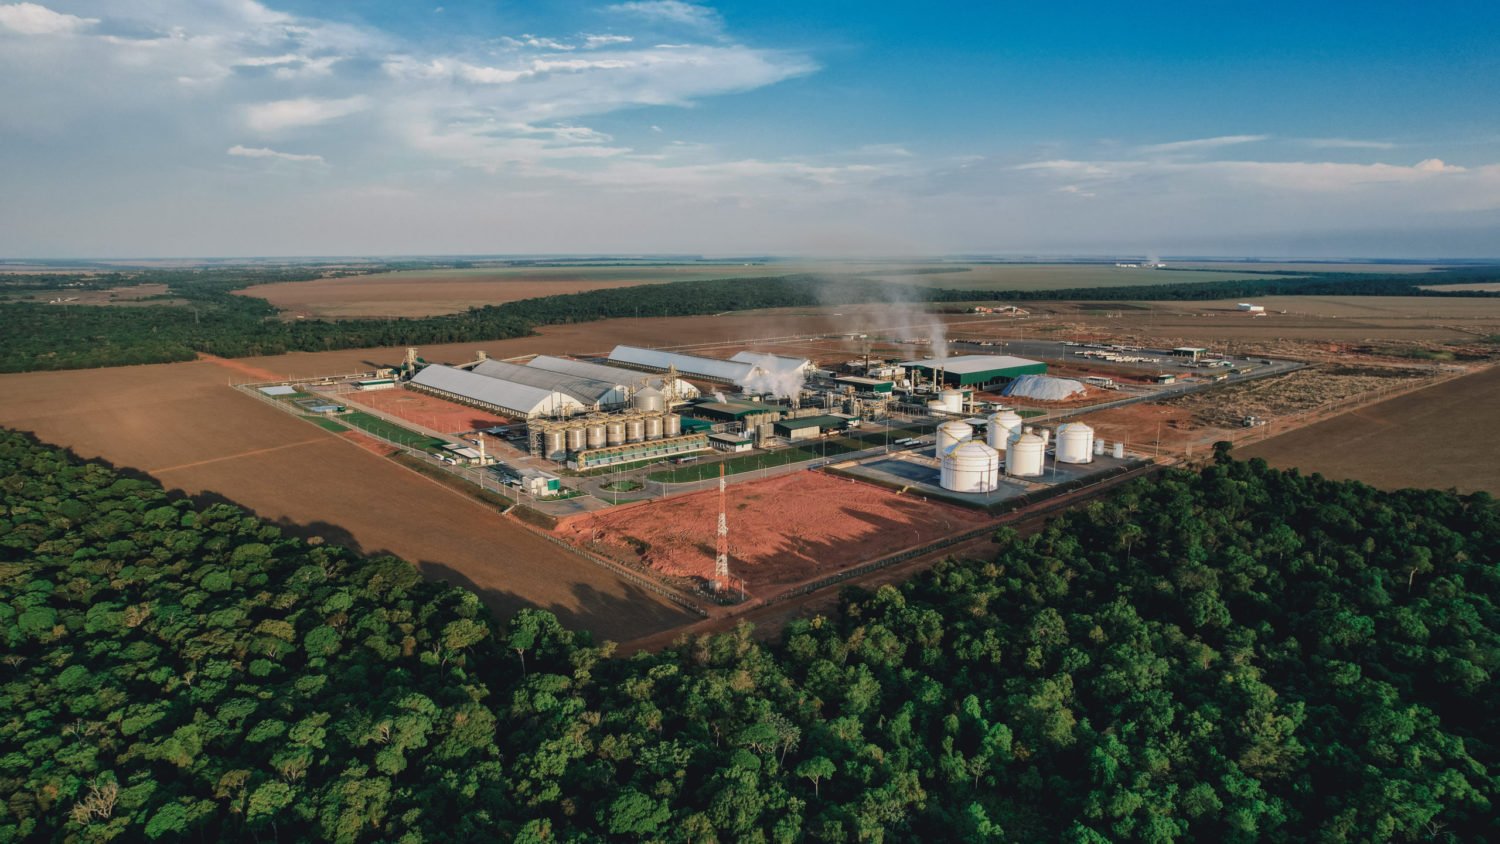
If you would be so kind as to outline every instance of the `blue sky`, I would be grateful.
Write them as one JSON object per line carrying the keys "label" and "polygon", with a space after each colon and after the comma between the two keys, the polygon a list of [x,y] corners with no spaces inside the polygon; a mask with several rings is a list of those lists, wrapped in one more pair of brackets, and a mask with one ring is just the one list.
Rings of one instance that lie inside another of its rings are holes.
{"label": "blue sky", "polygon": [[49,257],[597,252],[854,255],[985,253],[1020,255],[1183,254],[1408,257],[1500,257],[1500,3],[1084,3],[614,2],[377,2],[373,0],[54,0],[0,5],[0,256]]}

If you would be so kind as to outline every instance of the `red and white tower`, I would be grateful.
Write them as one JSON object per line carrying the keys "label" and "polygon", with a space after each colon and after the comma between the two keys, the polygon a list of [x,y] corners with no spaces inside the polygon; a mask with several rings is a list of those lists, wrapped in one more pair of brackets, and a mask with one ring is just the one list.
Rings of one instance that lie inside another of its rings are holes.
{"label": "red and white tower", "polygon": [[730,588],[729,555],[727,520],[727,497],[724,465],[720,462],[719,494],[720,506],[717,525],[717,546],[713,581],[714,591],[722,593]]}

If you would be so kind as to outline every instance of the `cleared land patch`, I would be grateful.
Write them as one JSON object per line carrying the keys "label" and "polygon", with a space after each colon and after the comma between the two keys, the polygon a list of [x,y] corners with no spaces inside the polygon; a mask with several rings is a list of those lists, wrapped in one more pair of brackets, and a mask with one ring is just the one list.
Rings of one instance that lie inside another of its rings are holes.
{"label": "cleared land patch", "polygon": [[1296,468],[1338,479],[1355,479],[1383,488],[1455,488],[1462,492],[1487,491],[1500,496],[1500,450],[1492,441],[1496,420],[1500,418],[1500,366],[1449,381],[1343,414],[1247,447],[1236,453],[1241,458],[1262,457],[1278,468]]}
{"label": "cleared land patch", "polygon": [[[814,472],[799,472],[790,475],[731,486],[727,500],[732,572],[747,581],[748,588],[797,582],[831,573],[986,523],[990,518],[981,513]],[[557,530],[568,539],[642,564],[670,577],[704,578],[712,574],[719,498],[716,490],[570,519]]]}

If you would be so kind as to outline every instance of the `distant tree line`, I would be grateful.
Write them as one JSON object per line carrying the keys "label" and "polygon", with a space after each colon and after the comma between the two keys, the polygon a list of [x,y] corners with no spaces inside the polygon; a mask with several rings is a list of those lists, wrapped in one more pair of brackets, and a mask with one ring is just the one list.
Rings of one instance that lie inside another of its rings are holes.
{"label": "distant tree line", "polygon": [[1040,291],[977,291],[899,284],[844,274],[800,274],[666,283],[551,296],[471,309],[455,315],[402,319],[285,321],[267,301],[233,293],[251,285],[322,278],[329,270],[300,268],[221,268],[209,270],[146,271],[112,276],[39,276],[27,283],[61,285],[71,278],[84,278],[99,288],[120,283],[166,283],[168,297],[186,304],[121,307],[56,305],[34,302],[0,302],[0,320],[19,329],[0,333],[0,372],[82,368],[187,360],[200,352],[236,357],[354,348],[498,340],[528,335],[541,326],[622,317],[692,316],[764,308],[897,302],[1204,300],[1275,295],[1494,296],[1500,293],[1430,290],[1418,286],[1500,279],[1496,269],[1472,268],[1419,275],[1323,273],[1300,277],[1262,277],[1225,281]]}
{"label": "distant tree line", "polygon": [[845,593],[837,614],[795,622],[771,645],[739,630],[624,659],[534,609],[497,622],[470,592],[421,581],[406,563],[303,542],[229,505],[200,506],[8,431],[0,434],[0,841],[579,841],[1482,842],[1500,840],[1500,686],[1500,511],[1491,496],[1410,490],[1391,493],[1226,459],[1196,474],[1175,469],[1075,511],[1028,539],[1002,529],[989,559],[946,563],[899,586]]}

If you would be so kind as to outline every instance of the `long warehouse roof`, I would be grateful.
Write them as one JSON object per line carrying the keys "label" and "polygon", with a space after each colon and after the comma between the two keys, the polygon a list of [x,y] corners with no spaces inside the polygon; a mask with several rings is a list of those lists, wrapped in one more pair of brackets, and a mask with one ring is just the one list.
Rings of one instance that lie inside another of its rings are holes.
{"label": "long warehouse roof", "polygon": [[530,367],[498,360],[485,360],[470,370],[476,374],[538,388],[561,392],[574,398],[586,405],[621,403],[627,399],[628,382],[616,380],[607,381]]}
{"label": "long warehouse roof", "polygon": [[512,413],[528,416],[553,413],[560,410],[565,413],[584,410],[583,404],[573,397],[554,391],[502,380],[435,363],[424,368],[413,377],[412,383],[484,403]]}
{"label": "long warehouse roof", "polygon": [[910,368],[914,367],[934,370],[940,368],[949,373],[957,375],[1027,366],[1035,366],[1042,362],[1013,356],[965,355],[941,359],[915,360],[903,362],[902,366]]}
{"label": "long warehouse roof", "polygon": [[[637,370],[547,355],[538,355],[525,364],[529,367],[607,381],[615,380],[634,389],[644,380],[647,385],[664,392],[668,392],[665,375],[643,373]],[[672,387],[676,402],[698,397],[701,393],[695,386],[679,378]]]}
{"label": "long warehouse roof", "polygon": [[748,363],[715,359],[680,353],[649,349],[618,344],[609,355],[610,361],[649,367],[660,370],[675,366],[679,372],[738,384],[750,377],[758,367]]}
{"label": "long warehouse roof", "polygon": [[729,359],[738,362],[760,365],[767,368],[773,368],[777,371],[792,371],[812,368],[813,364],[810,359],[779,355],[765,352],[751,351],[740,351]]}

